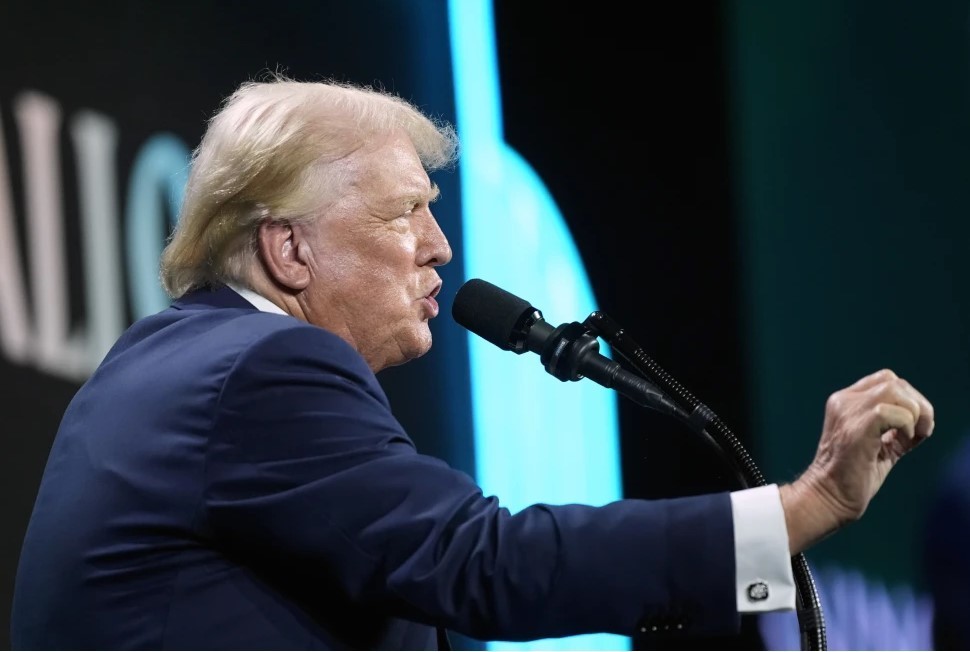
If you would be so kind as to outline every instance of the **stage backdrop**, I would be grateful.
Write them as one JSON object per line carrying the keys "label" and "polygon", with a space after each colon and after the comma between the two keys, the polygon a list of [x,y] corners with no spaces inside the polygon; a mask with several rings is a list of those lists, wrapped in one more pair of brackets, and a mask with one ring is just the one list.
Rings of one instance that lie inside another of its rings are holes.
{"label": "stage backdrop", "polygon": [[[157,255],[175,214],[190,152],[220,101],[240,83],[268,69],[309,80],[330,77],[385,86],[466,129],[481,118],[506,161],[528,182],[530,204],[468,190],[466,169],[435,176],[444,193],[434,209],[457,254],[443,271],[442,316],[434,322],[435,348],[424,358],[380,375],[400,419],[422,449],[470,473],[523,465],[517,449],[506,455],[481,438],[482,397],[475,394],[469,337],[449,319],[450,303],[473,261],[518,287],[518,278],[583,295],[567,311],[541,294],[529,295],[554,323],[583,319],[594,304],[622,323],[655,359],[734,428],[771,481],[788,481],[810,461],[828,394],[870,371],[890,365],[926,392],[938,407],[937,434],[927,449],[903,461],[864,519],[809,553],[824,579],[833,646],[851,616],[866,613],[884,588],[905,591],[887,612],[914,616],[910,626],[842,646],[857,649],[923,649],[925,625],[916,540],[939,466],[967,429],[961,409],[968,388],[966,271],[960,263],[967,242],[965,178],[970,167],[969,4],[953,0],[905,8],[872,1],[783,4],[737,0],[680,7],[609,2],[568,12],[552,1],[370,0],[355,2],[202,2],[130,3],[117,0],[70,6],[42,1],[0,5],[0,473],[0,646],[7,646],[9,599],[20,545],[46,456],[63,409],[122,327],[165,304],[157,285]],[[544,479],[550,492],[595,477],[588,496],[662,497],[730,488],[724,471],[687,429],[604,392],[582,394],[602,409],[584,437],[562,436],[563,445],[588,445],[590,460],[571,458],[578,471]],[[797,629],[788,621],[767,629],[747,618],[742,636],[728,639],[628,643],[642,649],[747,649],[790,646]],[[538,211],[561,220],[531,262],[522,258],[523,231],[507,227],[510,210],[522,221]],[[556,474],[558,424],[534,413],[543,444],[531,468]],[[534,355],[498,362],[529,378],[537,394],[560,382],[543,374]],[[466,251],[466,218],[495,219],[488,253]],[[496,85],[487,96],[462,95],[457,72],[471,68]],[[612,637],[538,643],[550,649],[625,643]],[[463,40],[455,40],[455,7],[484,11],[463,24]],[[847,577],[860,578],[851,605],[835,596]],[[458,638],[461,647],[504,646]],[[552,393],[551,412],[566,401]],[[572,268],[557,262],[567,249]]]}

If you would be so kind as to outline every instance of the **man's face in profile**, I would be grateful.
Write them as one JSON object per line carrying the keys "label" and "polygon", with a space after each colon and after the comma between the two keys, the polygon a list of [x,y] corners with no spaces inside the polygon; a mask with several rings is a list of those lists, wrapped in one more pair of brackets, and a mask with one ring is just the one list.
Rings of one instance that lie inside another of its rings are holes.
{"label": "man's face in profile", "polygon": [[435,268],[450,261],[452,252],[429,207],[439,193],[424,169],[410,139],[401,131],[373,140],[336,164],[342,166],[343,186],[336,201],[325,208],[317,221],[297,227],[304,231],[305,253],[313,277],[302,298],[309,321],[337,333],[357,349],[375,372],[423,355],[433,344],[428,321],[439,314],[435,296],[442,285]]}

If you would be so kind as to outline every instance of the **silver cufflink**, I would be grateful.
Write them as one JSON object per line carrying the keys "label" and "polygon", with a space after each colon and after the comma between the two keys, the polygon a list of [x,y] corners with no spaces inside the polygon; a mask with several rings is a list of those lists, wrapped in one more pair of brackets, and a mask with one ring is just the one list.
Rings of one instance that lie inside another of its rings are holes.
{"label": "silver cufflink", "polygon": [[750,601],[761,601],[766,600],[769,596],[769,588],[766,582],[758,581],[750,584],[747,588],[747,594]]}

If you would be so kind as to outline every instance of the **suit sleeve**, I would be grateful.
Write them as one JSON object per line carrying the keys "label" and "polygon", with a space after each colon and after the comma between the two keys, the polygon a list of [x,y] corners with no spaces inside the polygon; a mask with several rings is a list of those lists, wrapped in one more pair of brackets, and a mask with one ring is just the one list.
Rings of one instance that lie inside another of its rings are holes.
{"label": "suit sleeve", "polygon": [[660,629],[696,634],[725,634],[739,630],[735,598],[734,541],[729,493],[651,501],[627,499],[600,506],[535,504],[512,515],[496,497],[485,496],[471,478],[437,459],[419,454],[392,414],[374,376],[355,352],[335,336],[315,327],[301,327],[265,336],[239,356],[226,378],[213,424],[207,460],[205,510],[212,538],[245,565],[287,568],[311,585],[334,587],[346,600],[484,639],[521,640],[600,632],[631,636]]}

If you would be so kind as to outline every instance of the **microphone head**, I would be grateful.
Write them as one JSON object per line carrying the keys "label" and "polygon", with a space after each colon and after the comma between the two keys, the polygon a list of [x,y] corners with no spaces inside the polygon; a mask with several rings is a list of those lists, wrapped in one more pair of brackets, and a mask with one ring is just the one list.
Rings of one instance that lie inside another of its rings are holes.
{"label": "microphone head", "polygon": [[525,351],[525,339],[531,326],[537,319],[541,319],[541,313],[526,301],[486,281],[479,279],[470,279],[459,288],[452,306],[452,316],[457,323],[467,329],[502,349],[519,353]]}

